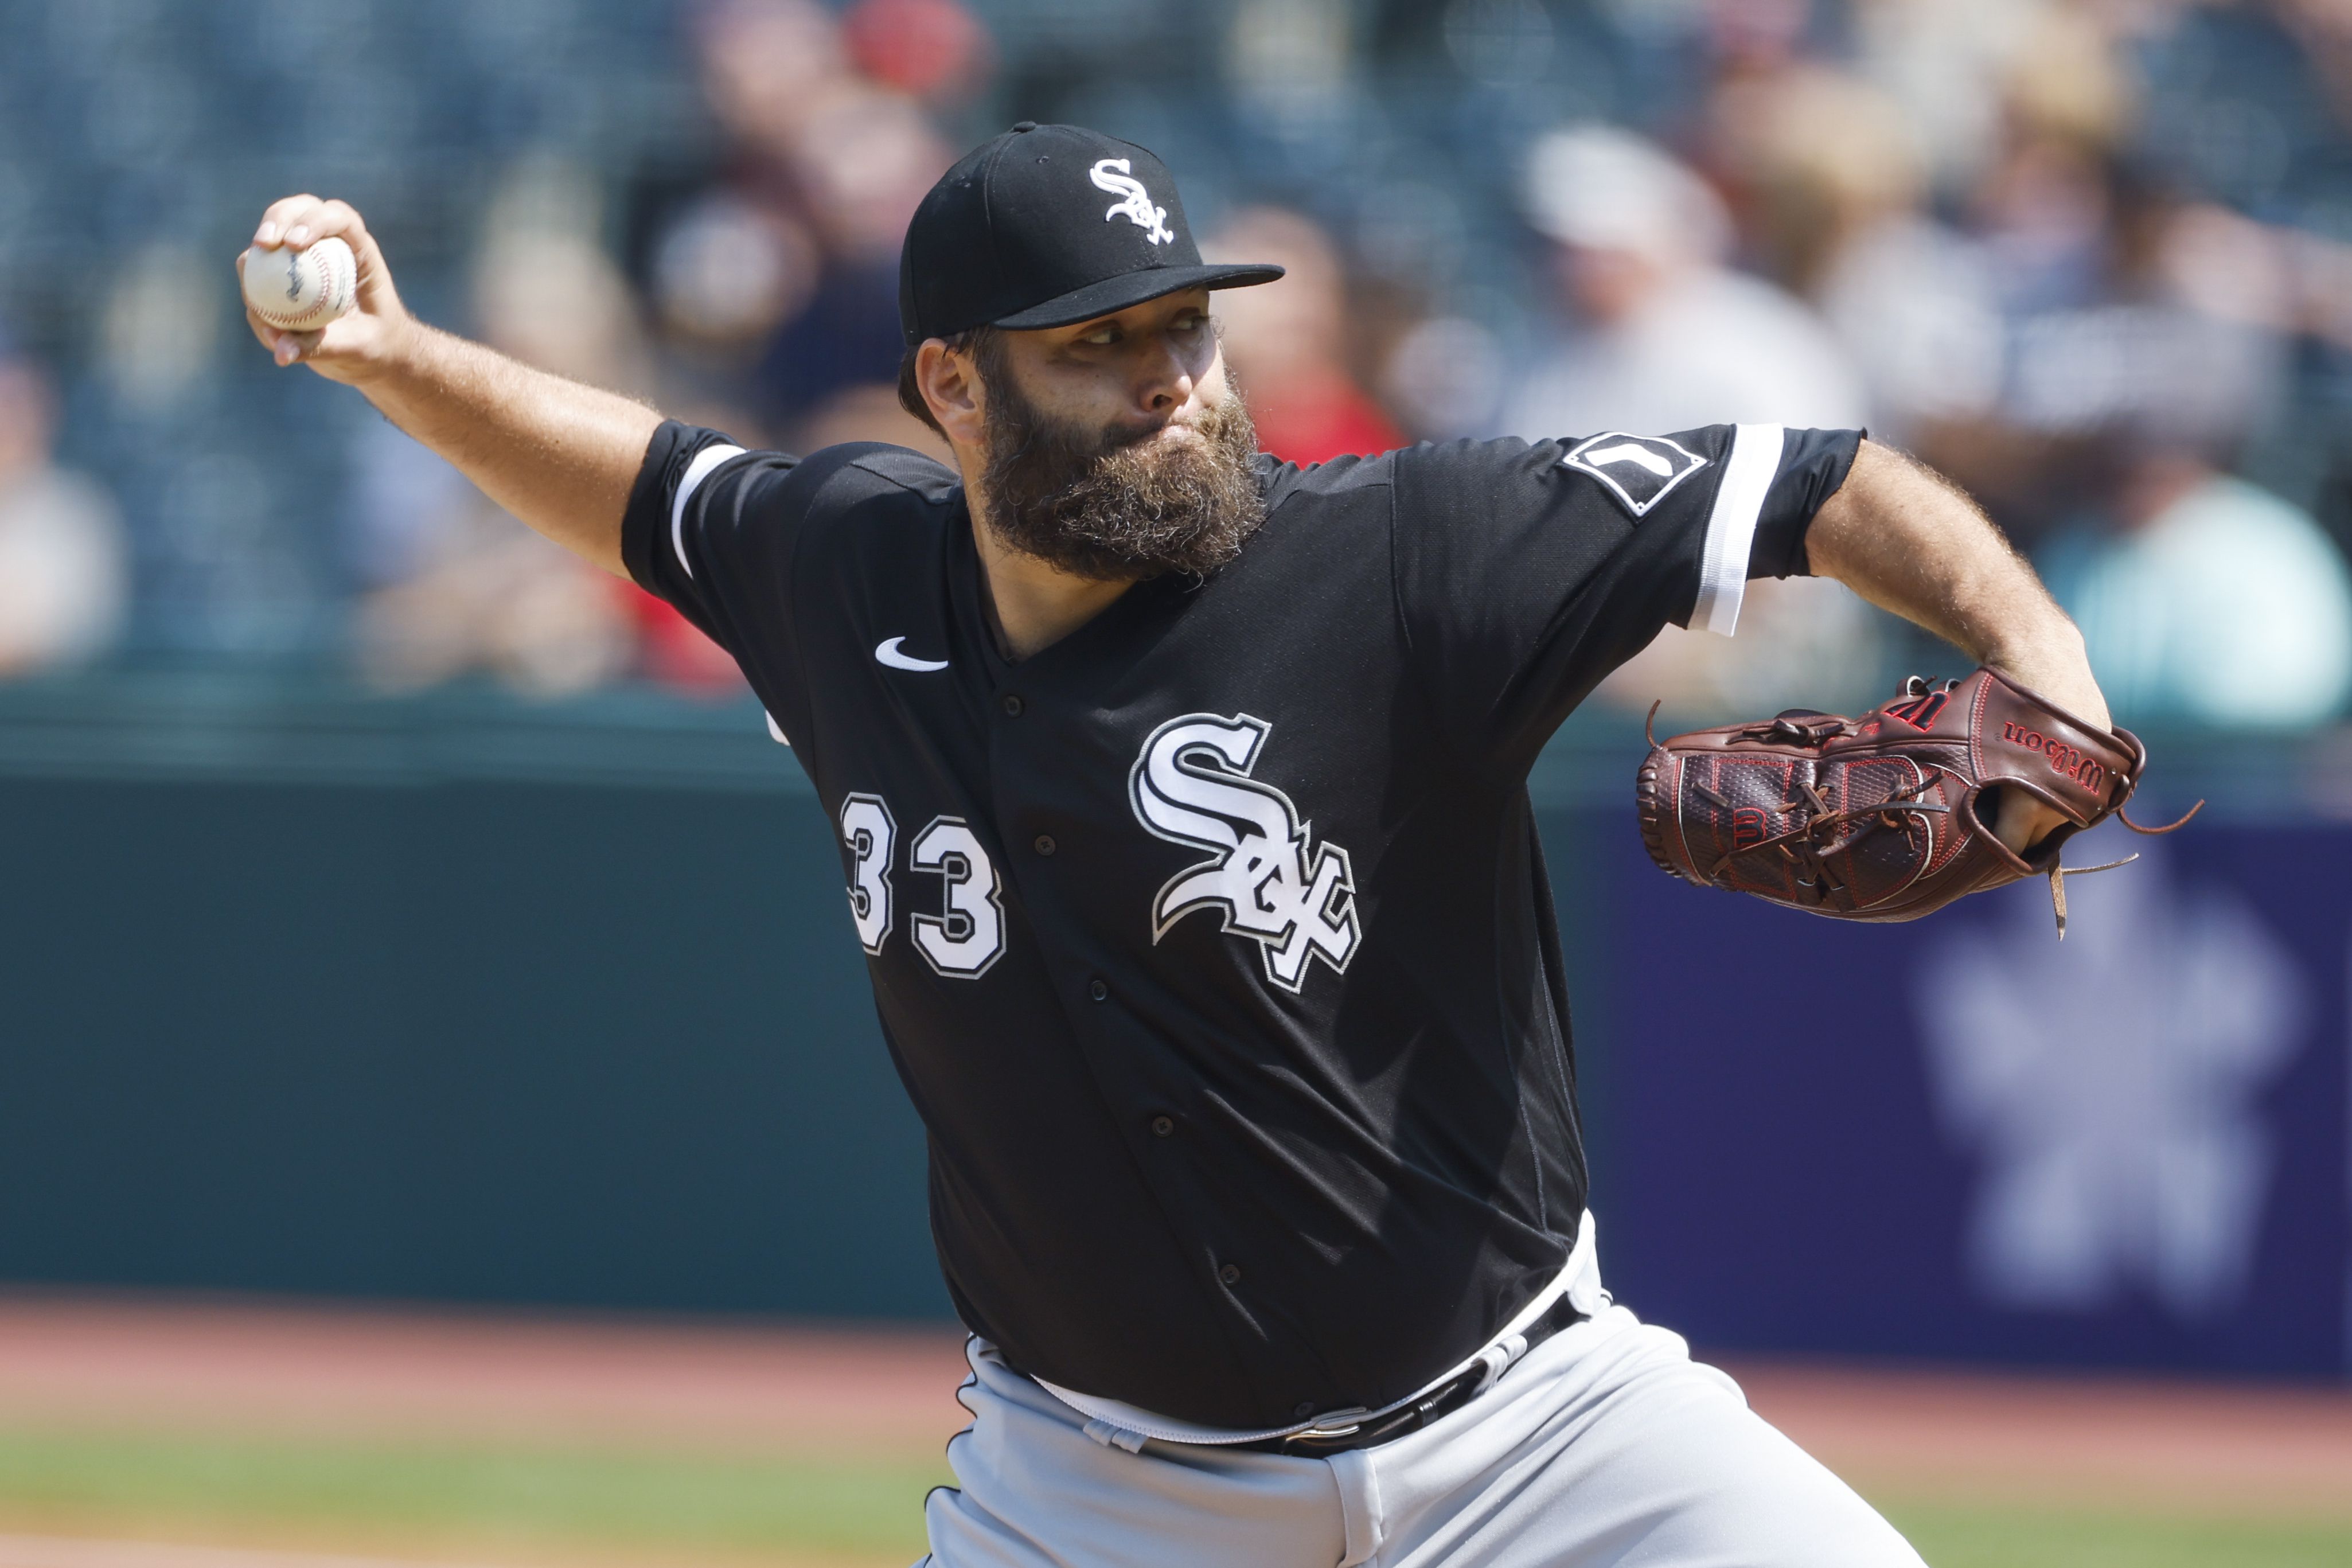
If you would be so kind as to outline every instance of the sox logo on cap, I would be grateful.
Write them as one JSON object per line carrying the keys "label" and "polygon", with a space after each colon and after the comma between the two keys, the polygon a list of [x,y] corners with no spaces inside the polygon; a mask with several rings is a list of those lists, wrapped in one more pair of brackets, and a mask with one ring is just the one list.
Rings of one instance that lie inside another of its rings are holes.
{"label": "sox logo on cap", "polygon": [[[909,225],[900,267],[900,320],[906,348],[989,323],[1013,331],[1075,325],[1183,290],[1228,289],[1272,282],[1283,273],[1272,263],[1203,263],[1189,228],[1174,178],[1150,150],[1080,127],[1023,121],[966,155],[927,193]],[[1097,205],[1096,190],[1118,199],[1107,207]]]}
{"label": "sox logo on cap", "polygon": [[1105,221],[1124,216],[1144,230],[1154,246],[1172,242],[1174,235],[1164,224],[1167,210],[1153,205],[1143,184],[1129,174],[1130,160],[1123,158],[1097,161],[1090,172],[1091,182],[1098,188],[1124,197],[1105,213]]}

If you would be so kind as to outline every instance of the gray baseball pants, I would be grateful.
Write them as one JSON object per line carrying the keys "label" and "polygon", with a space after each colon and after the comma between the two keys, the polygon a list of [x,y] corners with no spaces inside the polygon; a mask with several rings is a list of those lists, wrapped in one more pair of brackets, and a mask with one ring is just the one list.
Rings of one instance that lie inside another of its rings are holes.
{"label": "gray baseball pants", "polygon": [[1152,1440],[1132,1451],[1087,1436],[1087,1419],[1007,1365],[983,1340],[969,1346],[972,1376],[959,1394],[975,1418],[947,1450],[960,1487],[935,1489],[925,1504],[931,1554],[917,1568],[1925,1568],[1916,1552],[1853,1490],[1749,1409],[1733,1379],[1690,1358],[1685,1341],[1612,1304],[1530,1350],[1484,1394],[1426,1428],[1370,1448],[1315,1459]]}

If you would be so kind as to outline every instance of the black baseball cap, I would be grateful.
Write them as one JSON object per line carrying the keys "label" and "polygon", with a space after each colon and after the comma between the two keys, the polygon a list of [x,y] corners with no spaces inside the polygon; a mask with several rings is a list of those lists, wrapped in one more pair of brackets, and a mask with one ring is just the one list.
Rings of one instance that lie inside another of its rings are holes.
{"label": "black baseball cap", "polygon": [[964,156],[925,195],[909,225],[902,252],[899,296],[902,330],[908,347],[986,324],[1025,331],[1074,324],[1184,289],[1241,287],[1274,281],[1285,273],[1279,265],[1204,265],[1188,226],[1171,174],[1149,150],[1084,128],[1023,121]]}

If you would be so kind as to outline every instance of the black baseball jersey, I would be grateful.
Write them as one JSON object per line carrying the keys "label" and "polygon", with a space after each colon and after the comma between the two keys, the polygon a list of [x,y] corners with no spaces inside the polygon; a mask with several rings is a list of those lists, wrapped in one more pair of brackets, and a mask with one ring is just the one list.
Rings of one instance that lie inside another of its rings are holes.
{"label": "black baseball jersey", "polygon": [[1268,517],[1235,561],[1205,581],[1175,575],[1139,584],[1086,626],[1025,661],[1008,663],[987,628],[983,582],[959,476],[928,457],[881,444],[835,446],[805,458],[739,450],[716,433],[667,423],[654,437],[624,523],[630,572],[733,653],[835,824],[850,910],[895,1063],[928,1131],[933,1237],[960,1315],[1024,1373],[1195,1423],[1253,1430],[1402,1397],[1475,1351],[1564,1266],[1587,1194],[1558,936],[1524,780],[1545,740],[1597,681],[1673,621],[1727,630],[1748,576],[1803,571],[1803,528],[1847,473],[1859,436],[1758,426],[1565,441],[1434,444],[1304,469],[1259,458]]}

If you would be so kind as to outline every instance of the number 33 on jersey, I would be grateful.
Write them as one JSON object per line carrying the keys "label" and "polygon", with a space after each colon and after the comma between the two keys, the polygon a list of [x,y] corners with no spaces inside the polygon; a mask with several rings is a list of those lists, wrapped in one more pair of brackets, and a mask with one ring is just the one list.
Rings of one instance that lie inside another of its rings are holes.
{"label": "number 33 on jersey", "polygon": [[[939,877],[943,884],[942,915],[914,913],[909,921],[914,946],[936,972],[947,977],[977,978],[1003,952],[1004,921],[998,870],[980,839],[962,817],[934,817],[909,844],[906,861],[910,873]],[[849,900],[859,939],[868,955],[879,955],[890,933],[895,911],[891,878],[897,835],[895,821],[887,802],[873,795],[853,794],[845,797],[838,817],[842,837],[852,857]]]}

